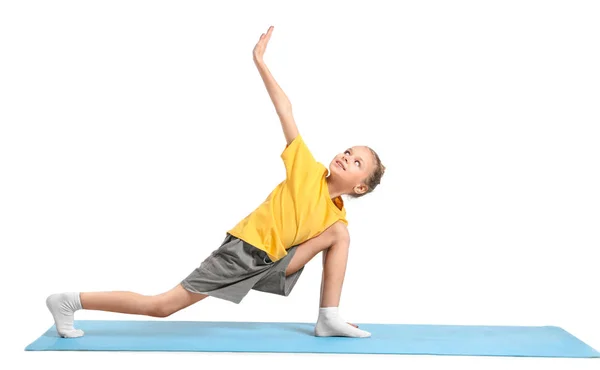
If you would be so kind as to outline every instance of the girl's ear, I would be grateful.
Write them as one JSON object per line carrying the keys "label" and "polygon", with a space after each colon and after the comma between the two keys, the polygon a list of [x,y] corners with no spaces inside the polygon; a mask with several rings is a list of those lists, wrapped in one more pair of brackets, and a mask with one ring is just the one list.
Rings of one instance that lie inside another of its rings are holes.
{"label": "girl's ear", "polygon": [[368,190],[368,186],[364,184],[360,184],[353,189],[356,193],[361,194],[365,193]]}

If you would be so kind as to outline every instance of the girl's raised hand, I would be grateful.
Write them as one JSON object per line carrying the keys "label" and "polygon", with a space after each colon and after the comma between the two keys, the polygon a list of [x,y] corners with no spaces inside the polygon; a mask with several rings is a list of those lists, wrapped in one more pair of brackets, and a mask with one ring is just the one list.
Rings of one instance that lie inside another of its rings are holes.
{"label": "girl's raised hand", "polygon": [[259,40],[253,50],[253,58],[255,62],[263,62],[263,56],[266,49],[266,47],[270,39],[272,32],[274,28],[273,26],[270,26],[266,34],[264,33],[261,35]]}

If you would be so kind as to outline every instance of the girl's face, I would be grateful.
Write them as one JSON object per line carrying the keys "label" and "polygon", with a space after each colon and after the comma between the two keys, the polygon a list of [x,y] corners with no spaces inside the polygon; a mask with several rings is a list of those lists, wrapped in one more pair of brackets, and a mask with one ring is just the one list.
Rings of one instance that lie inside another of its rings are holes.
{"label": "girl's face", "polygon": [[366,189],[364,182],[372,172],[374,167],[374,159],[372,153],[367,147],[361,146],[354,146],[356,147],[349,148],[335,157],[330,163],[329,168],[332,175],[333,175],[346,185],[351,193],[353,188],[357,192],[365,191]]}

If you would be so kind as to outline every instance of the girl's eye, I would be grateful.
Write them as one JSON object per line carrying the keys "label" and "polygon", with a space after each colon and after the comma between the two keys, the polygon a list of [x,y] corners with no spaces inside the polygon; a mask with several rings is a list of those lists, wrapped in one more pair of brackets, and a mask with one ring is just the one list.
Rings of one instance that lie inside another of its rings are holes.
{"label": "girl's eye", "polygon": [[357,159],[355,162],[356,164],[357,162],[360,167],[360,163]]}

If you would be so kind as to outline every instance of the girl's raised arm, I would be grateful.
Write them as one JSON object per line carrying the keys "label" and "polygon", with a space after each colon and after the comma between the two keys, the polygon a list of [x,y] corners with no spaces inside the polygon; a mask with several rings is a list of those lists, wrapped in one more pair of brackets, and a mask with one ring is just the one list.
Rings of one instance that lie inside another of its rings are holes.
{"label": "girl's raised arm", "polygon": [[281,122],[283,131],[288,146],[298,134],[297,126],[293,117],[291,103],[285,93],[277,83],[264,62],[263,57],[266,47],[273,31],[274,26],[270,26],[266,34],[262,34],[253,51],[253,58],[255,63],[262,78],[266,88]]}

